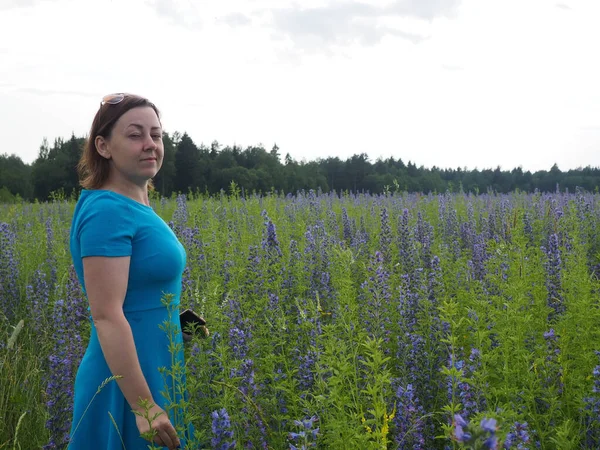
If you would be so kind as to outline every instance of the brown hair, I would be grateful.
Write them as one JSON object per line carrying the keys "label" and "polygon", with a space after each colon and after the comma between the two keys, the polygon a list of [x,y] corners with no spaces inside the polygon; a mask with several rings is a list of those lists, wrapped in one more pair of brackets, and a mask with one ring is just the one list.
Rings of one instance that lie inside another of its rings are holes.
{"label": "brown hair", "polygon": [[[90,132],[84,146],[82,154],[77,166],[77,170],[81,186],[86,189],[99,189],[107,179],[110,171],[109,160],[103,157],[96,151],[95,140],[98,135],[109,139],[115,124],[122,115],[133,108],[138,107],[151,107],[155,112],[160,121],[160,113],[156,106],[146,98],[130,94],[124,94],[123,100],[116,104],[105,103],[100,106],[93,120]],[[150,191],[154,188],[152,180],[147,184]]]}

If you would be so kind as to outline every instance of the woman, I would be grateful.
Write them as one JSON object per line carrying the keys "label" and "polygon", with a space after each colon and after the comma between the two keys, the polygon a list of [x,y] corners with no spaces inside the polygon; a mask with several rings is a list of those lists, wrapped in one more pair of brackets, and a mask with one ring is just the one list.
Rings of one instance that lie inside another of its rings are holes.
{"label": "woman", "polygon": [[[172,294],[178,309],[181,287],[181,278],[186,262],[186,252],[171,229],[153,210],[149,203],[148,190],[152,188],[151,180],[160,169],[164,154],[159,109],[145,98],[128,94],[112,94],[104,98],[94,119],[78,168],[83,190],[75,208],[70,235],[71,253],[76,271],[88,300],[92,320],[90,340],[76,376],[70,450],[147,449],[149,442],[140,436],[144,433],[154,432],[154,443],[172,449],[185,445],[184,435],[177,436],[174,414],[166,415],[167,401],[162,394],[168,386],[171,398],[177,400],[178,390],[159,370],[162,366],[171,371],[173,362],[169,347],[169,336],[160,326],[169,320],[176,328],[176,343],[182,342],[177,308],[171,315],[162,300],[165,294]],[[112,375],[119,378],[106,384],[93,399],[99,386]],[[183,363],[183,355],[179,350],[174,360]],[[150,424],[144,416],[152,418],[159,414]],[[153,406],[149,409],[143,407],[144,402]],[[184,427],[187,436],[192,431]]]}

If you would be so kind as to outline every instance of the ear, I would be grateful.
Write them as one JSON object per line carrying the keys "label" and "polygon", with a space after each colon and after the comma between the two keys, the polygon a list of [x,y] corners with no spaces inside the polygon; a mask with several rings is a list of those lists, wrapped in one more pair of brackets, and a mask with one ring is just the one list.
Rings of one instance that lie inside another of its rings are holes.
{"label": "ear", "polygon": [[111,159],[111,155],[109,150],[109,146],[107,140],[102,136],[97,136],[95,139],[95,147],[97,152],[103,157],[107,159]]}

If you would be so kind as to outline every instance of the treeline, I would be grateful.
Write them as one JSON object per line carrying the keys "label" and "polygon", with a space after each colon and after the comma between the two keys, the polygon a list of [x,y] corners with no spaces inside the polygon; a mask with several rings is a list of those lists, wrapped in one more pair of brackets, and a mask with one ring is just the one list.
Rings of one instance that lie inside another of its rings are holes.
{"label": "treeline", "polygon": [[[343,160],[337,157],[318,158],[314,161],[296,161],[287,153],[282,162],[279,149],[275,144],[270,151],[261,146],[251,146],[244,149],[237,146],[222,146],[216,141],[209,146],[195,144],[189,134],[176,132],[171,135],[165,132],[163,136],[165,151],[163,166],[154,180],[155,190],[163,196],[170,196],[174,193],[200,192],[211,194],[229,190],[232,181],[247,192],[266,192],[274,190],[285,193],[294,193],[299,190],[320,189],[324,192],[338,191],[381,193],[386,190],[416,192],[471,192],[476,193],[490,191],[506,193],[518,190],[526,192],[553,192],[557,189],[574,191],[576,187],[595,192],[600,184],[600,169],[588,167],[564,172],[555,165],[548,171],[538,171],[534,173],[517,168],[507,171],[499,168],[479,170],[429,168],[419,167],[413,162],[404,163],[401,158],[390,158],[373,161],[364,153]],[[51,147],[45,138],[33,164],[26,164],[16,155],[0,154],[0,203],[27,200],[47,201],[58,193],[68,196],[75,194],[81,189],[75,168],[81,154],[85,138],[72,135],[68,140],[56,139]]]}

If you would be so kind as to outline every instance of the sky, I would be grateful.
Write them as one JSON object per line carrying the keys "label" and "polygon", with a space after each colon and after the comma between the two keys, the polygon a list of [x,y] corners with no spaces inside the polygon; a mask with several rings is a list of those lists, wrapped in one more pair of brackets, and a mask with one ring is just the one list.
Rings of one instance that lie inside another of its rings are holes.
{"label": "sky", "polygon": [[44,138],[51,144],[56,138],[85,137],[104,94],[126,91],[145,96],[158,106],[165,132],[186,132],[196,144],[247,147],[261,144],[269,151],[276,143],[282,158],[287,154],[299,162],[337,156],[343,160],[355,154],[366,153],[371,161],[391,157],[421,166],[447,168],[549,170],[555,162],[561,170],[600,165],[600,25],[600,1],[596,0],[296,0],[0,0],[0,154],[16,154],[26,163],[34,162]]}

